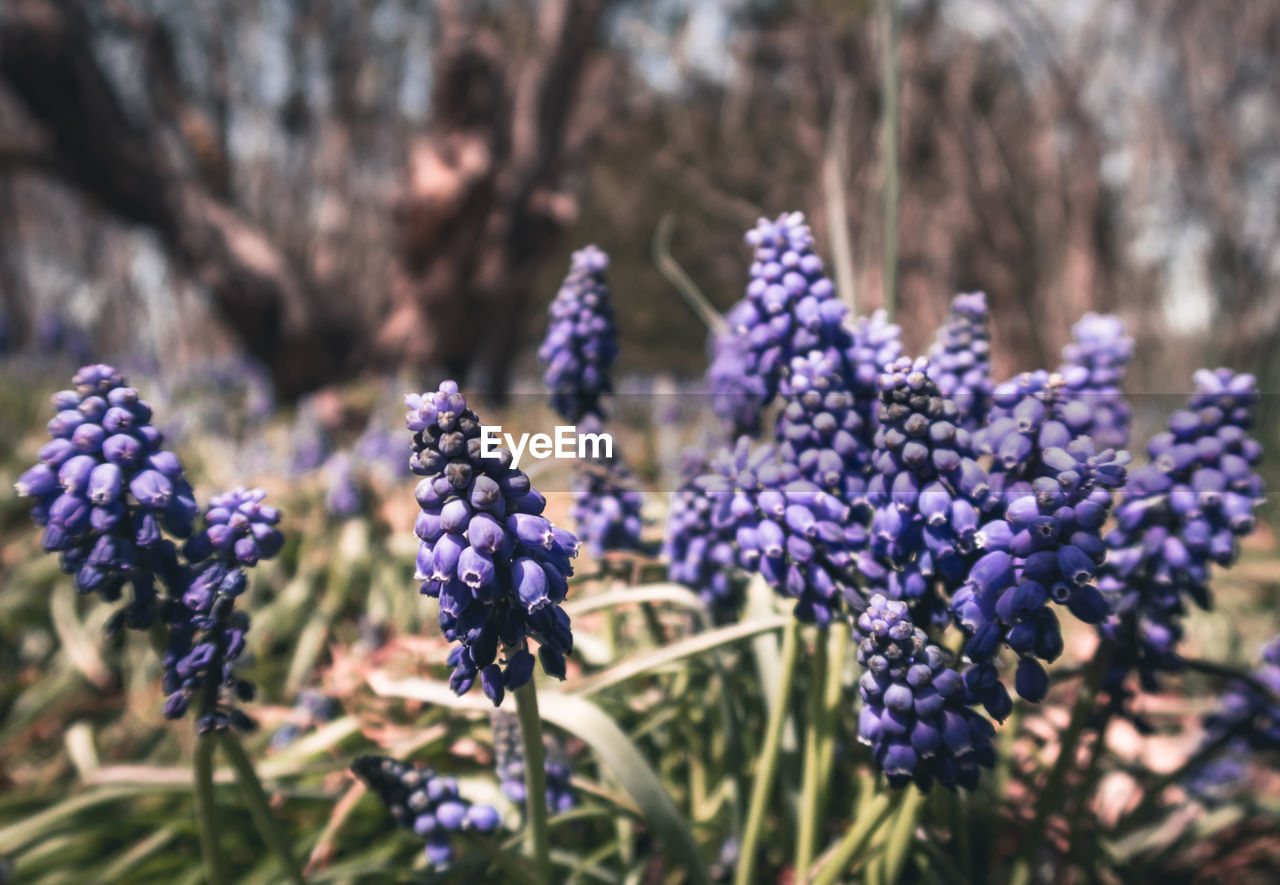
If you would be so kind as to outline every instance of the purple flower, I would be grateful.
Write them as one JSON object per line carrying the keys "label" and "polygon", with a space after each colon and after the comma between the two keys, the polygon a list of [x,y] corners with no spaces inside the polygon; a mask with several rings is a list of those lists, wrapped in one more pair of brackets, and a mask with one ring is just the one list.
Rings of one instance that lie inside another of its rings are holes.
{"label": "purple flower", "polygon": [[602,416],[601,397],[612,392],[610,370],[617,355],[616,330],[613,310],[605,275],[609,256],[593,245],[573,253],[570,270],[549,309],[551,321],[538,355],[545,366],[544,383],[550,391],[552,407],[567,420],[575,423],[588,415]]}
{"label": "purple flower", "polygon": [[458,643],[450,655],[451,685],[458,694],[466,693],[479,677],[487,697],[498,707],[505,692],[527,684],[533,668],[527,639],[539,642],[539,657],[547,673],[564,678],[564,658],[573,650],[569,619],[561,607],[578,545],[575,535],[554,526],[542,514],[546,503],[523,472],[511,467],[512,454],[503,448],[489,458],[482,449],[480,422],[453,381],[443,381],[438,391],[407,396],[406,426],[414,433],[409,467],[421,477],[415,495],[422,511],[414,527],[420,542],[417,566],[422,593],[439,600],[441,630],[447,639]]}
{"label": "purple flower", "polygon": [[232,668],[243,652],[251,620],[245,611],[235,609],[236,600],[247,588],[246,568],[278,554],[284,539],[275,526],[281,517],[277,508],[264,504],[265,491],[240,487],[213,498],[204,514],[204,527],[190,538],[182,551],[190,564],[184,571],[185,589],[178,597],[167,601],[162,615],[168,627],[168,643],[163,655],[166,718],[181,718],[194,700],[197,704],[196,730],[202,734],[232,726],[245,731],[257,725],[235,706],[235,702],[253,699],[254,687],[250,681],[236,677]]}
{"label": "purple flower", "polygon": [[1077,414],[1084,420],[1071,422],[1079,431],[1091,437],[1099,448],[1123,448],[1128,442],[1132,412],[1123,395],[1122,388],[1126,368],[1133,355],[1133,340],[1126,335],[1123,320],[1116,316],[1090,312],[1085,314],[1072,329],[1073,341],[1062,350],[1063,364],[1057,373],[1068,380],[1063,411],[1073,416]]}
{"label": "purple flower", "polygon": [[957,294],[952,301],[949,317],[937,333],[936,340],[929,352],[929,372],[943,396],[955,402],[959,413],[957,424],[972,433],[985,423],[992,386],[990,375],[990,348],[986,295],[981,292]]}
{"label": "purple flower", "polygon": [[1136,670],[1146,691],[1156,688],[1158,673],[1180,669],[1176,647],[1182,633],[1181,622],[1187,598],[1205,609],[1212,603],[1208,583],[1210,565],[1231,566],[1238,554],[1237,539],[1254,529],[1253,509],[1263,501],[1263,480],[1254,470],[1262,455],[1261,445],[1246,434],[1259,396],[1253,376],[1222,369],[1198,371],[1194,377],[1196,388],[1185,409],[1171,415],[1167,431],[1154,435],[1147,445],[1150,462],[1132,473],[1115,509],[1116,526],[1106,537],[1108,555],[1099,584],[1116,614],[1100,628],[1114,644],[1109,688],[1119,693],[1128,673]]}
{"label": "purple flower", "polygon": [[501,825],[501,817],[495,808],[484,805],[474,805],[460,795],[456,780],[388,757],[374,756],[361,756],[352,765],[352,770],[384,803],[397,827],[412,830],[427,841],[423,851],[434,866],[445,866],[454,859],[450,835],[459,831],[493,832]]}
{"label": "purple flower", "polygon": [[[503,794],[523,809],[526,797],[524,758],[517,718],[512,714],[495,709],[491,714],[494,742],[495,767]],[[544,762],[547,810],[552,813],[563,813],[576,806],[577,800],[571,785],[571,770],[562,748],[556,742],[549,740]]]}
{"label": "purple flower", "polygon": [[[995,755],[991,742],[994,732],[991,723],[971,709],[983,692],[1005,692],[997,680],[993,685],[963,677],[951,667],[948,652],[929,641],[924,631],[912,623],[907,603],[875,594],[857,620],[858,661],[865,669],[858,683],[863,704],[859,720],[859,741],[871,746],[874,759],[893,787],[903,787],[913,782],[927,791],[935,780],[947,787],[976,788],[981,768],[993,766]],[[1008,696],[1003,693],[1004,704],[989,700],[987,707],[1008,714]]]}
{"label": "purple flower", "polygon": [[42,542],[45,551],[58,553],[63,572],[73,575],[78,592],[95,593],[108,602],[118,601],[126,584],[132,588],[132,599],[107,625],[111,632],[123,626],[144,630],[151,624],[157,607],[155,584],[157,577],[173,592],[181,592],[182,577],[172,539],[189,536],[198,509],[177,457],[161,448],[163,437],[151,424],[152,410],[111,366],[91,365],[81,368],[73,379],[74,389],[59,392],[51,398],[54,416],[47,426],[53,439],[39,450],[39,462],[20,476],[15,486],[19,495],[33,498],[32,518],[46,529]]}
{"label": "purple flower", "polygon": [[713,518],[714,498],[698,486],[696,479],[708,469],[700,455],[687,456],[682,471],[686,479],[672,495],[668,512],[662,555],[668,561],[668,579],[694,589],[710,609],[717,620],[726,622],[735,618],[742,606],[746,580],[738,565],[736,546],[736,526],[719,522]]}

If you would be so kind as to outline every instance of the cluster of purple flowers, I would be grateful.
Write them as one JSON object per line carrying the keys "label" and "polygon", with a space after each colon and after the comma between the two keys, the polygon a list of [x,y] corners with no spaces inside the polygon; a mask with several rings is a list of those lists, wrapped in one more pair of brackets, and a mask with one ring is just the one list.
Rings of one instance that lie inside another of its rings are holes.
{"label": "cluster of purple flowers", "polygon": [[[1258,686],[1240,680],[1234,681],[1220,699],[1217,708],[1205,718],[1201,751],[1218,754],[1190,773],[1184,784],[1191,793],[1206,802],[1216,801],[1244,783],[1248,774],[1250,752],[1275,752],[1280,749],[1280,705],[1275,701],[1280,695],[1280,637],[1276,637],[1262,651],[1262,664],[1250,674]],[[1257,686],[1270,690],[1270,696],[1261,692]]]}
{"label": "cluster of purple flowers", "polygon": [[953,299],[948,319],[938,331],[936,341],[928,353],[930,377],[937,383],[942,395],[955,403],[959,412],[957,424],[972,433],[982,425],[988,409],[992,384],[990,376],[990,346],[986,297],[982,292],[957,294]]}
{"label": "cluster of purple flowers", "polygon": [[951,667],[948,652],[930,641],[924,631],[912,622],[907,604],[875,594],[855,622],[860,639],[856,658],[865,670],[858,684],[864,704],[859,721],[859,739],[872,747],[873,756],[893,787],[901,787],[913,782],[926,791],[935,780],[947,787],[976,788],[981,768],[993,766],[995,754],[991,743],[995,728],[972,708],[978,698],[964,677]]}
{"label": "cluster of purple flowers", "polygon": [[801,476],[845,502],[851,509],[850,520],[846,528],[846,541],[851,549],[861,549],[867,542],[865,525],[871,515],[867,495],[867,481],[870,468],[870,453],[864,442],[864,422],[854,405],[854,398],[840,373],[838,361],[831,355],[818,350],[793,358],[783,385],[786,404],[774,425],[778,458],[796,465]]}
{"label": "cluster of purple flowers", "polygon": [[887,366],[880,379],[881,397],[873,458],[874,472],[867,493],[874,508],[869,548],[860,555],[859,566],[873,588],[891,598],[907,600],[923,614],[938,615],[944,608],[937,592],[939,582],[947,592],[961,586],[976,548],[974,539],[983,514],[995,503],[987,475],[974,459],[970,434],[958,424],[961,415],[955,403],[943,396],[929,374],[929,360],[902,357]]}
{"label": "cluster of purple flowers", "polygon": [[454,854],[451,838],[454,833],[465,831],[490,834],[501,826],[501,816],[495,808],[487,805],[473,804],[460,795],[457,782],[452,778],[387,757],[377,756],[361,756],[352,765],[352,770],[384,803],[397,827],[409,829],[426,840],[424,851],[427,858],[434,866],[445,866],[453,860]]}
{"label": "cluster of purple flowers", "polygon": [[542,514],[547,501],[531,485],[526,473],[511,467],[511,454],[503,448],[494,458],[482,455],[480,422],[453,381],[444,381],[438,391],[406,396],[406,425],[414,434],[409,468],[421,477],[415,494],[421,509],[414,526],[421,543],[416,565],[422,593],[439,600],[439,624],[446,638],[459,643],[450,655],[451,685],[458,694],[468,691],[478,675],[486,695],[498,707],[506,690],[515,690],[530,680],[535,662],[527,646],[530,636],[539,643],[538,654],[545,671],[559,679],[565,676],[565,657],[573,648],[568,616],[561,609],[578,544],[573,534],[555,527]]}
{"label": "cluster of purple flowers", "polygon": [[642,514],[644,495],[637,487],[635,477],[619,458],[585,464],[575,472],[571,482],[573,495],[571,515],[580,538],[593,555],[598,557],[609,551],[637,551],[641,549]]}
{"label": "cluster of purple flowers", "polygon": [[748,438],[742,437],[732,452],[722,451],[712,462],[710,472],[695,483],[713,502],[712,524],[719,531],[733,530],[739,566],[749,572],[758,572],[778,594],[798,601],[793,613],[802,622],[827,626],[840,610],[842,594],[854,592],[850,569],[854,558],[845,536],[850,507],[803,476],[795,463],[778,459],[776,451],[767,445],[752,452]]}
{"label": "cluster of purple flowers", "polygon": [[1179,670],[1177,649],[1186,597],[1205,609],[1212,603],[1208,583],[1210,565],[1231,566],[1238,554],[1238,539],[1255,528],[1254,508],[1263,501],[1263,481],[1254,469],[1261,457],[1261,445],[1247,434],[1259,396],[1253,376],[1220,369],[1195,373],[1196,390],[1186,408],[1171,415],[1167,430],[1148,441],[1149,463],[1132,472],[1116,506],[1116,527],[1105,537],[1109,551],[1100,587],[1111,601],[1116,615],[1103,626],[1103,634],[1115,644],[1110,688],[1118,691],[1126,673],[1136,669],[1145,688],[1155,689],[1158,672]]}
{"label": "cluster of purple flowers", "polygon": [[[495,767],[503,794],[523,809],[527,794],[524,776],[525,762],[517,718],[512,714],[497,710],[491,713],[494,741]],[[546,790],[546,805],[549,812],[562,814],[576,806],[577,801],[571,787],[571,770],[559,747],[551,743],[544,762]]]}
{"label": "cluster of purple flowers", "polygon": [[179,598],[168,600],[163,616],[168,628],[168,642],[163,656],[166,719],[182,718],[194,699],[197,703],[197,732],[203,734],[233,726],[248,731],[254,723],[233,705],[234,700],[252,700],[254,685],[235,676],[233,666],[244,650],[250,617],[234,605],[247,586],[246,568],[277,555],[284,541],[276,526],[281,516],[276,508],[263,504],[264,490],[239,488],[213,498],[204,515],[205,527],[188,539],[183,552],[191,564],[188,584]]}
{"label": "cluster of purple flowers", "polygon": [[114,617],[109,628],[147,629],[156,614],[156,577],[174,592],[180,591],[182,577],[173,543],[164,534],[183,539],[190,534],[198,508],[178,457],[163,448],[163,435],[151,423],[151,409],[112,367],[98,364],[82,367],[73,379],[74,389],[53,394],[54,416],[47,425],[52,438],[38,453],[39,462],[20,476],[15,486],[19,495],[35,498],[31,518],[44,528],[42,543],[46,552],[58,552],[62,571],[73,575],[78,593],[95,593],[108,602],[119,600],[126,582],[132,585],[132,601]]}
{"label": "cluster of purple flowers", "polygon": [[1066,392],[1068,398],[1081,401],[1088,406],[1088,423],[1082,430],[1100,448],[1122,448],[1128,444],[1132,412],[1123,395],[1122,386],[1126,367],[1133,354],[1133,340],[1126,335],[1123,320],[1116,316],[1088,312],[1072,327],[1073,341],[1063,348],[1063,364],[1057,372],[1065,378],[1081,379]]}
{"label": "cluster of purple flowers", "polygon": [[550,391],[552,407],[568,421],[577,422],[586,415],[602,415],[601,397],[612,391],[609,370],[617,354],[616,332],[613,309],[605,276],[609,261],[607,255],[594,245],[573,253],[570,270],[549,309],[551,322],[537,356],[547,366],[543,381]]}
{"label": "cluster of purple flowers", "polygon": [[337,700],[315,689],[303,689],[297,696],[288,721],[279,727],[271,737],[271,746],[275,749],[282,749],[290,745],[303,733],[333,720],[338,708]]}
{"label": "cluster of purple flowers", "polygon": [[984,553],[971,568],[965,585],[953,595],[952,610],[968,635],[965,652],[981,666],[987,666],[1004,644],[1020,656],[1015,682],[1019,696],[1035,703],[1045,698],[1049,678],[1039,661],[1054,661],[1064,649],[1058,621],[1048,602],[1060,603],[1086,624],[1100,624],[1111,609],[1093,582],[1107,551],[1099,533],[1109,511],[1113,489],[1125,484],[1128,453],[1096,452],[1090,439],[1082,436],[1065,447],[1046,450],[1042,476],[1010,488],[1002,512],[979,529],[975,540]]}
{"label": "cluster of purple flowers", "polygon": [[662,551],[663,558],[668,562],[668,576],[671,581],[694,588],[717,620],[729,621],[741,610],[746,582],[737,568],[736,527],[734,522],[717,520],[715,498],[698,486],[697,479],[707,470],[707,464],[700,454],[687,454],[681,470],[685,480],[671,496]]}

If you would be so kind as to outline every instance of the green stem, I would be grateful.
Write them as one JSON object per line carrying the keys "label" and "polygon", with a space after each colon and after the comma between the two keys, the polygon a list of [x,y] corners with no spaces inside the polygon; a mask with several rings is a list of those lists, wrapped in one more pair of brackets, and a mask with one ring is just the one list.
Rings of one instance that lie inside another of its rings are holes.
{"label": "green stem", "polygon": [[213,757],[216,746],[215,736],[209,733],[198,738],[193,760],[195,797],[197,810],[198,832],[208,885],[223,885],[232,881],[226,869],[226,861],[219,849],[217,834],[217,816],[213,780]]}
{"label": "green stem", "polygon": [[794,879],[801,882],[805,879],[813,858],[814,844],[821,829],[822,794],[821,760],[829,739],[825,705],[825,686],[828,661],[827,637],[820,632],[816,638],[811,670],[812,677],[809,687],[808,723],[805,733],[802,790],[796,852]]}
{"label": "green stem", "polygon": [[909,786],[896,814],[889,836],[885,858],[886,881],[890,883],[898,882],[904,869],[907,857],[913,843],[917,818],[926,796],[916,788]]}
{"label": "green stem", "polygon": [[849,871],[854,862],[884,821],[888,819],[895,804],[893,794],[880,793],[859,809],[858,820],[837,844],[819,859],[818,864],[811,872],[806,885],[832,885]]}
{"label": "green stem", "polygon": [[[844,701],[844,687],[843,683],[844,667],[850,636],[849,631],[845,625],[838,625],[831,630],[829,645],[826,683],[824,687],[824,725],[829,735],[834,733]],[[830,783],[830,779],[834,764],[836,742],[828,738],[823,747],[823,752],[820,758],[820,788],[825,796]]]}
{"label": "green stem", "polygon": [[1075,767],[1077,749],[1087,720],[1094,707],[1096,695],[1107,672],[1111,655],[1110,644],[1103,643],[1098,648],[1085,675],[1067,728],[1061,738],[1059,754],[1042,790],[1036,805],[1032,824],[1024,840],[1022,849],[1013,867],[1010,879],[1011,885],[1025,885],[1030,881],[1037,852],[1044,843],[1044,831],[1049,815],[1062,805],[1063,793],[1068,772]]}
{"label": "green stem", "polygon": [[532,679],[515,692],[522,741],[526,793],[527,843],[529,854],[534,859],[536,877],[545,885],[551,882],[550,854],[547,817],[543,738],[535,685]]}
{"label": "green stem", "polygon": [[755,857],[764,819],[776,772],[783,730],[796,663],[800,626],[794,619],[784,632],[776,703],[769,713],[764,744],[761,750],[758,769],[752,787],[747,820],[743,835],[735,878],[736,885],[753,885]]}
{"label": "green stem", "polygon": [[246,803],[257,828],[269,848],[277,857],[288,880],[296,885],[302,885],[305,881],[302,871],[289,843],[271,810],[269,800],[251,761],[245,752],[238,738],[229,731],[222,731],[220,735],[221,746],[236,773]]}
{"label": "green stem", "polygon": [[899,112],[898,29],[899,12],[897,0],[881,0],[884,25],[884,42],[881,55],[881,84],[883,107],[881,139],[883,232],[884,242],[882,271],[884,292],[884,307],[889,320],[893,321],[896,304],[896,272],[898,244],[899,192],[898,122]]}

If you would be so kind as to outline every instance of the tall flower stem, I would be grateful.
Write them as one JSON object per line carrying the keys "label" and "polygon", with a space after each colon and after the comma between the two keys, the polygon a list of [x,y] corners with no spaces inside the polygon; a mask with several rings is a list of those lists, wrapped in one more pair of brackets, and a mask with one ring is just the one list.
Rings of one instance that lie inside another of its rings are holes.
{"label": "tall flower stem", "polygon": [[781,656],[777,702],[770,711],[764,742],[760,754],[756,776],[753,782],[746,825],[744,830],[735,880],[736,885],[751,885],[755,882],[754,873],[755,858],[768,802],[774,782],[792,682],[796,666],[800,627],[799,622],[793,621],[784,632]]}
{"label": "tall flower stem", "polygon": [[219,736],[222,748],[235,771],[242,790],[242,794],[257,828],[270,849],[279,859],[286,878],[296,885],[302,885],[305,881],[302,871],[289,843],[270,808],[269,800],[252,764],[236,736],[229,731],[222,731]]}
{"label": "tall flower stem", "polygon": [[545,768],[543,738],[535,685],[532,679],[515,692],[524,759],[524,774],[526,791],[527,843],[529,853],[534,860],[536,877],[545,885],[551,882],[550,853],[546,801]]}
{"label": "tall flower stem", "polygon": [[193,762],[194,786],[197,814],[198,833],[208,885],[224,885],[231,882],[224,858],[219,849],[217,834],[217,812],[214,793],[213,774],[213,757],[217,741],[212,733],[198,737]]}
{"label": "tall flower stem", "polygon": [[883,20],[883,42],[880,71],[883,107],[881,125],[882,205],[884,245],[882,271],[884,294],[884,307],[890,323],[894,318],[896,303],[896,275],[898,252],[899,190],[898,124],[899,108],[898,32],[899,13],[897,0],[881,0],[881,12]]}
{"label": "tall flower stem", "polygon": [[[889,816],[896,803],[895,797],[882,791],[859,809],[856,821],[841,840],[828,852],[818,859],[818,863],[807,880],[808,885],[833,885],[849,872],[851,866],[880,826]],[[807,881],[796,878],[797,883]]]}
{"label": "tall flower stem", "polygon": [[826,680],[824,688],[823,724],[825,737],[820,757],[819,788],[824,804],[834,764],[836,741],[832,738],[844,699],[843,672],[851,632],[842,624],[834,624],[830,630]]}
{"label": "tall flower stem", "polygon": [[827,636],[820,632],[816,637],[809,688],[808,720],[804,741],[802,788],[797,840],[794,879],[804,881],[812,861],[816,837],[821,830],[822,792],[821,768],[823,752],[830,738],[825,706],[825,688],[828,654]]}

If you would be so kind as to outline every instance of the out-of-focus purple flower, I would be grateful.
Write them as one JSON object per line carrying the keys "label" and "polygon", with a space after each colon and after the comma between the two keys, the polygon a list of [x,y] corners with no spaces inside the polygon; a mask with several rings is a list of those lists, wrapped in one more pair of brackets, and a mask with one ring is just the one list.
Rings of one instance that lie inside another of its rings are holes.
{"label": "out-of-focus purple flower", "polygon": [[425,855],[432,865],[443,868],[454,858],[451,834],[463,831],[487,833],[496,831],[502,823],[500,813],[491,806],[473,804],[460,795],[456,780],[388,757],[376,756],[361,756],[352,765],[352,770],[384,803],[397,827],[410,830],[426,840]]}
{"label": "out-of-focus purple flower", "polygon": [[753,310],[748,302],[742,301],[725,318],[731,330],[711,337],[712,358],[707,373],[707,378],[713,410],[720,418],[731,439],[743,434],[753,435],[759,431],[763,409],[772,395],[764,378],[747,370],[750,358],[748,337],[733,330],[744,327],[734,314]]}
{"label": "out-of-focus purple flower", "polygon": [[[495,766],[503,794],[523,810],[526,798],[524,758],[517,717],[505,711],[495,710],[490,713],[494,737]],[[575,807],[577,802],[571,786],[571,770],[561,748],[553,742],[548,742],[544,764],[546,788],[546,806],[550,813],[563,813]]]}
{"label": "out-of-focus purple flower", "polygon": [[362,494],[354,472],[350,457],[344,453],[339,453],[330,457],[324,466],[327,484],[325,502],[329,514],[339,520],[344,520],[359,515],[363,505]]}
{"label": "out-of-focus purple flower", "polygon": [[571,513],[578,535],[594,556],[599,557],[610,551],[637,551],[641,549],[642,511],[645,496],[636,487],[635,477],[619,458],[578,466],[572,481],[573,500]]}
{"label": "out-of-focus purple flower", "polygon": [[856,318],[850,330],[850,338],[843,348],[843,362],[840,368],[841,374],[854,397],[854,408],[861,420],[860,429],[863,444],[870,447],[879,424],[878,414],[880,399],[879,378],[885,367],[899,358],[902,353],[899,325],[888,323],[886,312],[882,309],[874,312],[871,316]]}
{"label": "out-of-focus purple flower", "polygon": [[697,485],[697,479],[709,468],[701,453],[687,454],[682,469],[685,481],[672,495],[668,513],[662,553],[668,564],[668,576],[671,581],[685,585],[696,591],[718,621],[728,622],[736,617],[743,604],[746,580],[738,566],[735,526],[714,519],[715,499]]}
{"label": "out-of-focus purple flower", "polygon": [[1244,787],[1249,768],[1249,757],[1252,752],[1274,752],[1280,749],[1280,708],[1273,699],[1280,694],[1280,637],[1276,637],[1263,649],[1261,665],[1252,672],[1253,678],[1274,694],[1265,695],[1252,685],[1242,681],[1234,681],[1222,696],[1216,709],[1204,719],[1203,749],[1218,744],[1220,754],[1192,772],[1185,783],[1186,788],[1203,801],[1214,802]]}
{"label": "out-of-focus purple flower", "polygon": [[1262,455],[1261,445],[1247,434],[1259,396],[1253,376],[1222,369],[1198,371],[1194,377],[1196,389],[1186,408],[1171,415],[1167,431],[1155,435],[1147,445],[1150,463],[1132,472],[1116,508],[1116,526],[1106,537],[1108,554],[1099,586],[1111,602],[1115,615],[1102,626],[1103,635],[1114,643],[1109,689],[1120,692],[1127,673],[1136,670],[1146,691],[1156,690],[1158,672],[1180,669],[1176,646],[1182,634],[1181,621],[1187,598],[1206,609],[1212,603],[1208,583],[1210,565],[1231,566],[1238,554],[1238,538],[1251,532],[1257,523],[1252,510],[1263,501],[1263,480],[1254,470]]}
{"label": "out-of-focus purple flower", "polygon": [[859,740],[872,747],[873,757],[893,787],[904,787],[913,782],[927,791],[935,780],[946,787],[976,788],[982,767],[991,768],[995,759],[992,724],[972,709],[978,698],[968,681],[952,668],[949,655],[912,622],[907,604],[875,594],[857,620],[858,649],[857,658],[864,670],[859,682],[863,706],[859,722]]}
{"label": "out-of-focus purple flower", "polygon": [[297,696],[288,722],[276,730],[271,739],[271,748],[279,750],[290,745],[303,733],[315,729],[318,725],[333,721],[337,707],[335,699],[315,689],[308,688],[301,691]]}
{"label": "out-of-focus purple flower", "polygon": [[108,602],[119,600],[125,583],[132,585],[132,600],[108,622],[109,632],[124,626],[143,630],[151,624],[156,607],[156,578],[177,593],[183,581],[171,537],[183,538],[189,535],[198,509],[178,457],[162,448],[163,436],[151,423],[151,409],[110,365],[88,365],[73,377],[74,389],[53,394],[54,416],[47,426],[52,440],[38,451],[39,462],[20,476],[16,484],[17,495],[33,498],[32,519],[45,529],[41,544],[47,552],[58,552],[63,572],[73,575],[78,593],[95,593]]}
{"label": "out-of-focus purple flower", "polygon": [[603,417],[601,397],[612,392],[610,371],[617,354],[616,330],[613,310],[605,275],[609,256],[593,245],[575,252],[572,257],[570,270],[549,309],[551,319],[546,336],[537,354],[546,367],[544,383],[551,392],[551,406],[568,421],[576,423],[589,414]]}
{"label": "out-of-focus purple flower", "polygon": [[414,433],[410,468],[421,477],[415,493],[421,509],[414,528],[421,542],[416,566],[422,593],[439,600],[441,630],[447,639],[458,643],[449,658],[452,688],[461,695],[479,678],[486,695],[498,707],[506,690],[515,690],[530,681],[534,659],[527,646],[530,636],[539,643],[538,654],[545,672],[562,679],[565,674],[565,657],[573,648],[569,619],[561,607],[579,542],[572,533],[555,527],[542,515],[546,502],[523,472],[511,467],[512,455],[503,448],[492,458],[482,454],[480,422],[453,381],[444,381],[437,392],[406,396],[406,426]]}
{"label": "out-of-focus purple flower", "polygon": [[1064,409],[1087,415],[1086,424],[1078,425],[1080,431],[1091,437],[1099,448],[1122,448],[1128,444],[1132,412],[1123,395],[1122,388],[1126,368],[1133,355],[1133,340],[1125,334],[1124,321],[1118,316],[1088,312],[1072,327],[1073,341],[1062,350],[1063,364],[1057,373],[1067,380]]}
{"label": "out-of-focus purple flower", "polygon": [[194,700],[197,705],[196,730],[200,734],[224,730],[230,726],[247,731],[257,725],[233,703],[253,699],[254,684],[235,676],[233,666],[243,653],[250,622],[247,613],[235,608],[236,599],[246,590],[248,581],[245,569],[278,554],[284,539],[275,526],[281,516],[276,508],[263,504],[264,490],[239,488],[214,497],[204,515],[204,527],[189,539],[183,551],[191,566],[186,570],[188,581],[180,597],[167,600],[163,615],[168,628],[168,643],[162,658],[167,699],[163,711],[167,719],[182,718]]}
{"label": "out-of-focus purple flower", "polygon": [[698,479],[696,485],[712,502],[711,522],[717,532],[732,532],[740,566],[747,571],[757,571],[779,595],[796,600],[795,615],[800,621],[826,627],[840,610],[844,593],[854,602],[861,598],[850,577],[853,554],[847,544],[844,526],[849,517],[849,506],[802,476],[796,464],[779,459],[773,447],[765,446],[752,453],[748,437],[741,437],[732,453],[723,452],[712,461],[712,472]]}
{"label": "out-of-focus purple flower", "polygon": [[985,423],[992,386],[990,375],[990,346],[986,297],[984,292],[960,293],[953,298],[948,319],[938,331],[935,342],[928,353],[930,377],[937,383],[942,395],[956,403],[959,413],[957,425],[972,433]]}

